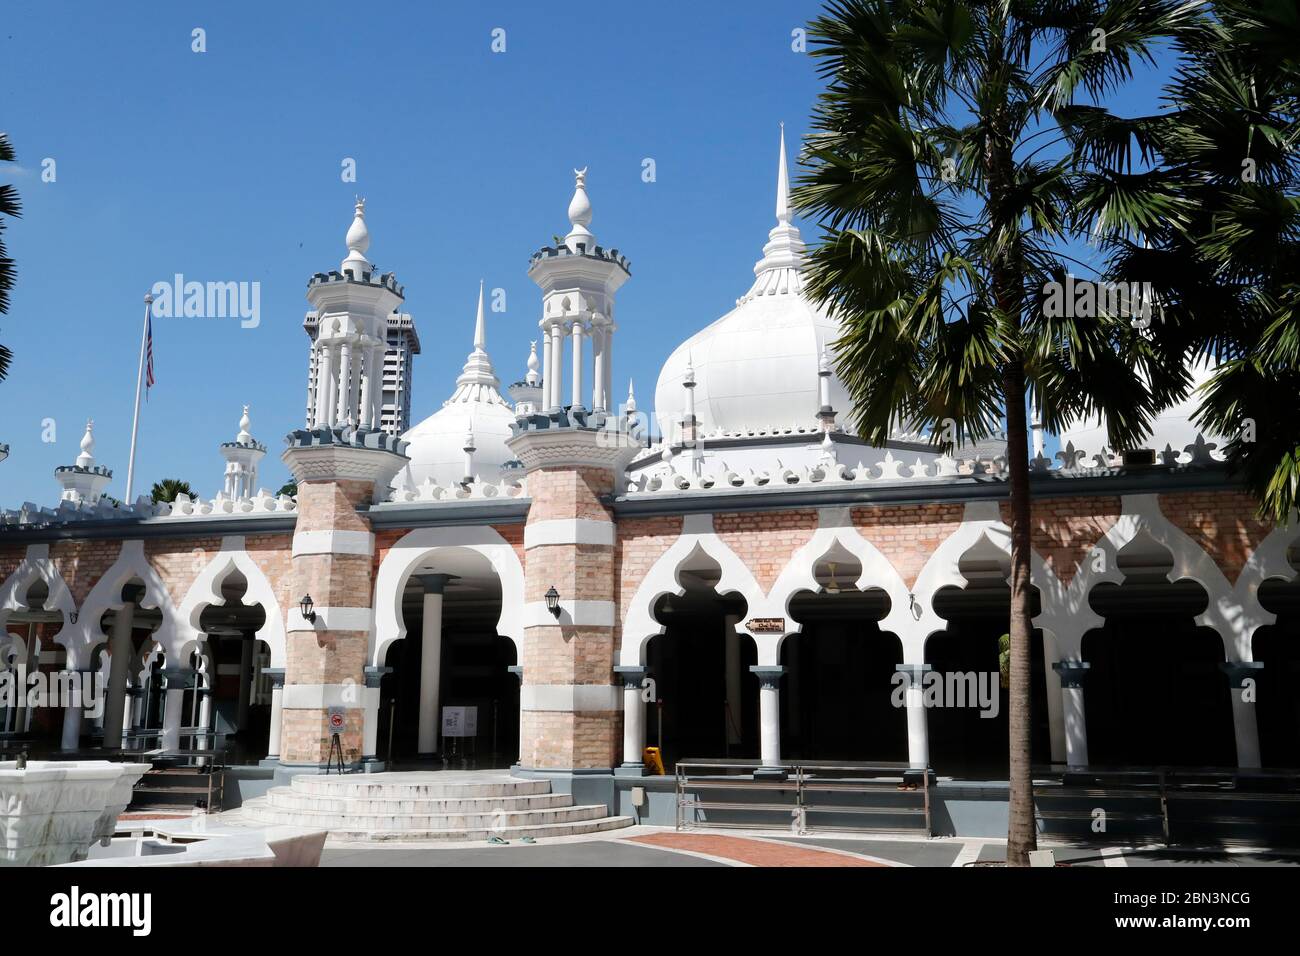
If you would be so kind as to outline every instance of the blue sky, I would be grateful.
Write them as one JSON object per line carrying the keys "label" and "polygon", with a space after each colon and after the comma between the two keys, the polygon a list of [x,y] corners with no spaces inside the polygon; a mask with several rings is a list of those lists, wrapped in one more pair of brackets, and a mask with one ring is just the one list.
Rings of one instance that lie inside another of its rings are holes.
{"label": "blue sky", "polygon": [[[305,286],[310,274],[339,266],[355,193],[367,196],[371,259],[402,282],[425,349],[415,364],[413,420],[428,416],[449,394],[470,346],[478,279],[506,290],[508,310],[489,316],[488,346],[503,383],[521,378],[540,300],[525,271],[529,254],[566,230],[573,167],[587,166],[597,240],[629,256],[633,276],[619,294],[616,393],[633,376],[642,408],[650,404],[659,367],[677,343],[727,311],[746,289],[772,222],[778,121],[785,121],[793,153],[820,85],[811,58],[791,50],[791,33],[820,9],[812,0],[640,4],[488,3],[45,3],[10,4],[0,31],[0,119],[18,153],[17,183],[25,213],[6,233],[20,277],[0,338],[16,352],[10,376],[0,387],[0,439],[12,447],[0,470],[0,507],[57,499],[53,468],[74,461],[86,418],[96,419],[97,460],[116,471],[109,494],[124,493],[143,295],[159,279],[260,282],[261,324],[243,329],[237,319],[157,318],[154,331],[157,383],[142,414],[136,495],[160,477],[184,478],[208,496],[222,483],[218,443],[234,438],[241,404],[252,404],[253,434],[269,446],[260,482],[274,491],[288,476],[279,458],[284,434],[303,423],[306,379]],[[341,162],[349,156],[358,164],[356,184],[341,181]],[[206,30],[206,53],[190,50],[195,27]],[[505,29],[506,53],[491,52],[493,29]],[[56,160],[57,181],[41,182],[41,163]],[[655,159],[657,182],[641,181],[645,158]],[[42,441],[52,418],[57,441]]]}

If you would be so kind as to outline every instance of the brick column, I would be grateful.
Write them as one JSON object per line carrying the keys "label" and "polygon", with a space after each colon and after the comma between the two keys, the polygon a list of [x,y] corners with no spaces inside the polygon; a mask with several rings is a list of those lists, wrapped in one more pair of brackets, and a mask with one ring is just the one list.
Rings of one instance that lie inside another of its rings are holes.
{"label": "brick column", "polygon": [[[588,416],[578,413],[575,424],[556,417],[536,416],[509,443],[527,470],[528,493],[532,501],[525,531],[525,581],[526,625],[522,666],[520,766],[524,769],[552,771],[611,770],[622,761],[622,692],[614,677],[614,524],[604,499],[612,493],[635,449],[620,433],[587,426]],[[547,611],[546,594],[553,586],[559,595],[559,617]]]}
{"label": "brick column", "polygon": [[[281,703],[280,764],[323,767],[328,759],[331,736],[328,726],[329,708],[345,708],[345,726],[340,736],[346,762],[359,765],[365,752],[366,676],[372,621],[372,572],[373,534],[363,511],[377,498],[384,497],[391,479],[406,461],[403,442],[375,430],[335,428],[293,432],[283,458],[298,482],[297,515],[293,545],[293,603],[287,615],[287,655]],[[308,594],[313,600],[315,621],[304,619],[297,604]]]}

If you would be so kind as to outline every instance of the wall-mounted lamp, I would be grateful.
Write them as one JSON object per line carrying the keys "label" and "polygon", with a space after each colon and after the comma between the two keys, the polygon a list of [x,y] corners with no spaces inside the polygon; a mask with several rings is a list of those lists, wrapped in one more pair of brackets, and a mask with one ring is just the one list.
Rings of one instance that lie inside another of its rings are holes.
{"label": "wall-mounted lamp", "polygon": [[828,562],[827,564],[829,571],[829,581],[824,590],[829,594],[836,594],[840,593],[840,589],[836,580],[836,562]]}
{"label": "wall-mounted lamp", "polygon": [[560,596],[556,588],[552,585],[545,594],[545,598],[547,609],[558,621],[560,615],[560,609],[559,602]]}
{"label": "wall-mounted lamp", "polygon": [[309,594],[307,594],[300,600],[300,610],[302,618],[312,624],[316,623],[316,614],[314,611],[314,604]]}

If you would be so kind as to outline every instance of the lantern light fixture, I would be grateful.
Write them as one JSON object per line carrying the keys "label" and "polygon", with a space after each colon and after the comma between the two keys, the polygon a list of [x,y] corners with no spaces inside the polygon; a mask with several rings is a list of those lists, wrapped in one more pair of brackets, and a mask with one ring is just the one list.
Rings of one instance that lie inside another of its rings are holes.
{"label": "lantern light fixture", "polygon": [[310,623],[316,623],[316,614],[314,610],[314,603],[310,595],[306,593],[300,602],[300,610],[302,618]]}
{"label": "lantern light fixture", "polygon": [[545,598],[547,610],[558,620],[560,616],[560,609],[559,602],[560,596],[553,584],[545,594]]}

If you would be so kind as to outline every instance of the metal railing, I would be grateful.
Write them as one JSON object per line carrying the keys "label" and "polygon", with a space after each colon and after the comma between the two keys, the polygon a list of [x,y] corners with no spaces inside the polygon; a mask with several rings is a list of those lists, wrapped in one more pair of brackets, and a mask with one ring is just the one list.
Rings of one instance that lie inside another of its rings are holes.
{"label": "metal railing", "polygon": [[[1215,768],[1158,767],[1141,769],[1084,766],[1036,768],[1033,792],[1036,814],[1047,831],[1074,824],[1092,828],[1098,810],[1104,811],[1107,830],[1113,830],[1113,824],[1158,825],[1165,846],[1181,842],[1188,835],[1206,838],[1205,828],[1227,830],[1216,837],[1233,843],[1232,828],[1273,828],[1284,832],[1290,841],[1300,841],[1300,771]],[[1253,814],[1222,812],[1245,804],[1255,805]],[[1261,812],[1270,806],[1283,810],[1278,816]],[[1055,801],[1065,805],[1058,809],[1051,806]]]}
{"label": "metal railing", "polygon": [[[889,831],[931,834],[930,770],[914,769],[903,763],[841,763],[803,762],[784,764],[778,769],[784,776],[762,774],[774,770],[755,762],[726,759],[678,761],[675,766],[676,788],[676,829],[683,830],[702,825],[710,828],[769,829],[776,824],[759,821],[727,819],[718,816],[786,814],[789,821],[782,827],[801,835],[818,831],[878,832]],[[824,815],[840,820],[856,818],[919,819],[911,826],[817,822],[815,818]],[[768,799],[778,795],[784,799]]]}

